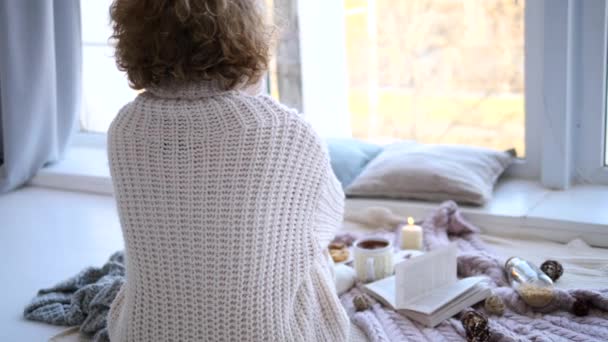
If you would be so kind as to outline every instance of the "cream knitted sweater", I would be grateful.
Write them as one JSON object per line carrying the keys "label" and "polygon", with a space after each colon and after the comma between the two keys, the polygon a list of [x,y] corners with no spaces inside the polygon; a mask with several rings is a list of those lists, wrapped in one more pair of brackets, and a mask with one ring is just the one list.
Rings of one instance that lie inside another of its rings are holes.
{"label": "cream knitted sweater", "polygon": [[331,172],[327,154],[318,136],[298,115],[267,96],[251,96],[235,91],[223,91],[209,81],[196,84],[150,89],[123,108],[110,127],[108,146],[111,173],[126,247],[127,280],[112,305],[108,319],[109,334],[112,341],[341,341],[348,339],[349,320],[336,295],[331,270],[324,253],[325,248],[342,220],[343,194],[340,185]]}

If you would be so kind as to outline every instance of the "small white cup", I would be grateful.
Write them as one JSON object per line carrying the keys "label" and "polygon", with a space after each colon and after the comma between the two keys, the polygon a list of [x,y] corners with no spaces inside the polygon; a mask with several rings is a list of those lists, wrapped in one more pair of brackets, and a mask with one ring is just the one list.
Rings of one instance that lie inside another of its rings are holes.
{"label": "small white cup", "polygon": [[357,277],[361,282],[372,282],[392,275],[394,269],[393,254],[393,247],[391,242],[387,239],[379,237],[370,237],[358,240],[354,245],[354,264]]}

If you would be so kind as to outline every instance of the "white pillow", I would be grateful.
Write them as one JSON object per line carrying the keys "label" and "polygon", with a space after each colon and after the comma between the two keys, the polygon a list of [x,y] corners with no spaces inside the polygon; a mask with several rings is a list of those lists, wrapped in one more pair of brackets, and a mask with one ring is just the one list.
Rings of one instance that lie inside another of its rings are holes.
{"label": "white pillow", "polygon": [[492,196],[493,188],[497,179],[512,162],[514,158],[510,153],[483,148],[454,145],[426,145],[408,141],[387,146],[375,159],[371,161],[357,178],[347,188],[345,192],[350,196],[380,197],[416,199],[435,201],[453,200],[457,202],[481,205],[487,202]]}

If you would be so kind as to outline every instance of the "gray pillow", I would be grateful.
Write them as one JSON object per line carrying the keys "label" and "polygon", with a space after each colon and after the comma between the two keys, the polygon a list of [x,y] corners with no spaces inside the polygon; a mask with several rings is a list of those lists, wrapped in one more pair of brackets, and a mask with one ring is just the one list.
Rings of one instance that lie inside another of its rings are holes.
{"label": "gray pillow", "polygon": [[481,205],[487,202],[492,196],[493,188],[498,178],[513,161],[513,156],[507,152],[498,151],[484,148],[452,145],[428,145],[411,142],[403,142],[387,146],[374,160],[373,159],[345,191],[347,195],[354,196],[399,198],[408,199],[418,199],[436,201],[453,200],[457,202]]}

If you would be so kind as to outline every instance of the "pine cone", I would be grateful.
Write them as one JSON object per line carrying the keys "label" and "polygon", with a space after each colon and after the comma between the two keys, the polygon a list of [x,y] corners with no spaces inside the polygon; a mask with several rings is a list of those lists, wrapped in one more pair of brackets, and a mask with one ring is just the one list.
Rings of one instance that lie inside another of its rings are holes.
{"label": "pine cone", "polygon": [[540,269],[550,278],[555,282],[557,280],[563,275],[563,267],[558,261],[552,260],[547,260],[541,265]]}
{"label": "pine cone", "polygon": [[576,298],[576,299],[572,305],[571,310],[572,313],[577,316],[587,316],[589,313],[590,308],[589,307],[589,303],[584,299],[580,298]]}
{"label": "pine cone", "polygon": [[461,318],[461,321],[466,332],[467,342],[486,342],[490,340],[491,334],[489,327],[488,320],[485,316],[478,312],[474,310],[469,310],[464,313]]}
{"label": "pine cone", "polygon": [[504,315],[505,305],[501,298],[495,295],[492,295],[487,298],[486,299],[484,303],[484,307],[488,313],[493,314],[500,316]]}
{"label": "pine cone", "polygon": [[370,307],[369,303],[365,297],[361,295],[356,295],[353,299],[353,303],[356,311],[358,312],[368,310]]}

